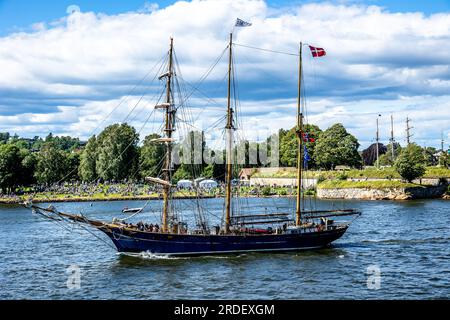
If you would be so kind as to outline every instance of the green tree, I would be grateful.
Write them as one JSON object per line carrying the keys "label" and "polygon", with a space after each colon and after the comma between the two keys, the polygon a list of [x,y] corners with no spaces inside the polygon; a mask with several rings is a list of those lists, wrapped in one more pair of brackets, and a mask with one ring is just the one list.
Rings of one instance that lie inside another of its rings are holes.
{"label": "green tree", "polygon": [[97,139],[97,147],[96,170],[98,177],[105,181],[118,181],[130,178],[134,178],[137,174],[137,170],[139,158],[139,154],[137,144],[139,140],[139,136],[134,128],[125,123],[123,124],[115,124],[107,127],[100,133]]}
{"label": "green tree", "polygon": [[225,164],[215,163],[211,163],[213,164],[208,164],[203,170],[201,176],[207,178],[215,179],[224,181],[225,177]]}
{"label": "green tree", "polygon": [[155,139],[161,138],[161,136],[157,134],[151,134],[146,136],[140,151],[140,173],[142,177],[157,176],[161,170],[164,163],[165,153],[165,148],[163,144],[157,142],[151,141]]}
{"label": "green tree", "polygon": [[206,178],[214,178],[214,164],[209,164],[203,169],[202,174],[202,176]]}
{"label": "green tree", "polygon": [[33,139],[33,143],[32,144],[31,149],[36,151],[41,149],[45,143],[43,139],[37,136],[36,135]]}
{"label": "green tree", "polygon": [[394,160],[392,157],[392,142],[385,146],[387,150],[385,154],[381,155],[379,159],[380,165],[385,166],[393,166],[395,161],[399,155],[400,153],[402,148],[399,143],[395,142],[393,143],[394,155]]}
{"label": "green tree", "polygon": [[342,124],[339,123],[332,126],[320,134],[320,137],[316,144],[314,152],[314,159],[318,166],[327,169],[333,169],[338,165],[345,165],[353,167],[360,167],[362,160],[358,150],[359,145],[358,141],[354,136],[347,132]]}
{"label": "green tree", "polygon": [[17,139],[19,140],[16,140],[13,144],[17,146],[20,149],[30,149],[30,145],[29,142],[26,141],[21,139]]}
{"label": "green tree", "polygon": [[58,182],[66,178],[69,172],[69,163],[68,158],[66,153],[60,150],[54,145],[50,142],[45,144],[38,154],[37,159],[35,174],[34,175],[38,183],[47,184]]}
{"label": "green tree", "polygon": [[78,174],[82,181],[91,182],[97,179],[98,177],[96,169],[97,155],[97,139],[95,135],[89,139],[87,144],[80,156],[80,164],[78,170]]}
{"label": "green tree", "polygon": [[180,180],[187,179],[191,179],[193,178],[193,174],[185,164],[181,164],[176,171],[173,176],[173,181],[176,182]]}
{"label": "green tree", "polygon": [[432,147],[424,147],[422,153],[423,151],[424,155],[427,167],[428,166],[434,166],[438,165],[439,161],[439,157],[435,156],[438,152],[438,150],[436,148]]}
{"label": "green tree", "polygon": [[441,153],[439,157],[439,166],[444,167],[446,168],[450,166],[450,157],[448,153],[444,151],[444,152]]}
{"label": "green tree", "polygon": [[16,132],[14,135],[9,137],[8,142],[8,143],[13,144],[15,144],[19,139],[19,137]]}
{"label": "green tree", "polygon": [[81,153],[73,151],[67,154],[66,152],[68,169],[67,176],[67,180],[73,180],[78,181],[80,178],[78,173],[80,164],[81,157]]}
{"label": "green tree", "polygon": [[79,138],[73,138],[69,136],[64,136],[58,137],[60,136],[56,136],[51,138],[51,140],[58,149],[65,151],[72,151],[76,149],[80,146],[80,143]]}
{"label": "green tree", "polygon": [[395,168],[402,178],[410,182],[415,179],[421,177],[425,172],[425,160],[423,151],[421,147],[413,143],[404,148],[395,162]]}
{"label": "green tree", "polygon": [[9,132],[0,132],[0,144],[5,143],[7,143],[10,137],[10,136]]}
{"label": "green tree", "polygon": [[18,185],[20,179],[20,175],[22,171],[21,163],[22,161],[20,153],[20,150],[17,146],[8,144],[0,145],[0,187],[5,194],[8,190],[11,191]]}
{"label": "green tree", "polygon": [[280,162],[281,166],[285,166],[292,167],[296,166],[297,162],[298,139],[297,141],[295,127],[287,131],[281,133],[279,142]]}
{"label": "green tree", "polygon": [[386,154],[382,154],[379,158],[379,162],[380,166],[391,166],[395,163],[392,160],[392,155],[389,153],[384,153]]}
{"label": "green tree", "polygon": [[21,178],[20,180],[22,185],[31,185],[35,183],[36,183],[36,179],[34,175],[34,173],[36,169],[37,161],[37,157],[36,153],[33,153],[27,150],[21,150],[22,156],[22,173]]}
{"label": "green tree", "polygon": [[[280,132],[280,147],[279,145],[280,153],[280,161],[282,166],[288,166],[293,167],[297,165],[298,141],[296,131],[296,126],[288,131],[284,131]],[[315,146],[319,138],[322,131],[318,126],[310,124],[305,124],[303,131],[308,135],[304,137],[303,145],[307,148],[310,159],[308,162],[308,167],[312,168],[316,166],[314,154],[315,152]]]}

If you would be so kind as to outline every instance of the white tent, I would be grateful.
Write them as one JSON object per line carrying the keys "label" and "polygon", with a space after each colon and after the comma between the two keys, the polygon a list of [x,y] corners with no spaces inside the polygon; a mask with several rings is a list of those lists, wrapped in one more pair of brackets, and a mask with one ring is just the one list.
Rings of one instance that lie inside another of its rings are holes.
{"label": "white tent", "polygon": [[183,189],[184,188],[191,188],[192,186],[192,181],[188,180],[179,180],[177,183],[177,188]]}
{"label": "white tent", "polygon": [[200,186],[200,182],[204,181],[205,180],[207,179],[203,177],[199,177],[201,178],[197,178],[193,180],[193,182],[194,186],[198,187]]}
{"label": "white tent", "polygon": [[207,179],[209,180],[204,180],[199,183],[199,187],[204,189],[208,189],[215,188],[218,186],[218,183],[215,181],[211,179]]}

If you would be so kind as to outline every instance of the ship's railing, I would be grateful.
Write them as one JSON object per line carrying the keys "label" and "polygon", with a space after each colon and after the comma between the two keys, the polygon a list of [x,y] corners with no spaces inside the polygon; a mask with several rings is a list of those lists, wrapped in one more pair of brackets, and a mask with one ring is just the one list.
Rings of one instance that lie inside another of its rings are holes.
{"label": "ship's railing", "polygon": [[235,216],[231,217],[231,225],[242,225],[259,224],[282,223],[287,223],[293,221],[289,217],[289,213],[273,213],[269,214],[263,214],[243,215]]}
{"label": "ship's railing", "polygon": [[337,217],[342,216],[346,216],[361,215],[361,212],[353,209],[344,209],[342,210],[322,210],[310,211],[302,212],[302,218],[309,219],[316,218]]}

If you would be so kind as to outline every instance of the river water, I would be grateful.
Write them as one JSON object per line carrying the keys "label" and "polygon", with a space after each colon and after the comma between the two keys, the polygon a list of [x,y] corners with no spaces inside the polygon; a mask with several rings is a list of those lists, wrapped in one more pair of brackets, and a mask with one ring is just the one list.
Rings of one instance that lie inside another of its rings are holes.
{"label": "river water", "polygon": [[[187,258],[133,257],[117,254],[107,237],[96,231],[92,234],[71,225],[59,225],[43,219],[20,206],[0,206],[0,299],[433,299],[450,297],[450,202],[443,200],[418,200],[405,202],[383,201],[316,201],[317,208],[349,207],[361,210],[363,215],[354,221],[347,233],[329,248],[307,252],[270,254],[266,253]],[[63,203],[55,205],[60,211],[82,212],[92,218],[110,220],[115,216],[122,217],[121,208],[143,206],[145,201],[121,201],[88,203]],[[294,207],[292,199],[284,198],[246,199],[246,205],[254,210],[283,210]],[[213,216],[219,216],[223,206],[221,199],[201,200]],[[149,201],[142,218],[156,221],[160,201]],[[192,213],[189,202],[177,201],[177,206],[188,219]]]}

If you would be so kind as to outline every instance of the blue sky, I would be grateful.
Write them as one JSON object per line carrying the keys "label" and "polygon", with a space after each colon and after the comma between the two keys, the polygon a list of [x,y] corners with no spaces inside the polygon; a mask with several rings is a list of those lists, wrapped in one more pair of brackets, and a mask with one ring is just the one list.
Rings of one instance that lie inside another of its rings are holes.
{"label": "blue sky", "polygon": [[[41,0],[0,0],[0,35],[5,35],[11,32],[26,29],[31,25],[37,22],[46,21],[51,21],[59,18],[65,14],[67,9],[70,5],[78,5],[82,11],[92,11],[100,13],[115,14],[137,10],[143,7],[145,3],[157,3],[161,9],[174,3],[174,0],[155,1],[133,0]],[[450,0],[364,0],[350,0],[348,1],[329,1],[337,3],[360,3],[364,4],[382,6],[393,12],[414,12],[418,11],[427,14],[450,11]],[[316,1],[285,0],[270,0],[266,2],[273,7],[282,7],[314,2]]]}
{"label": "blue sky", "polygon": [[[44,1],[0,0],[0,131],[7,131],[28,137],[47,134],[72,135],[86,139],[103,125],[123,120],[142,92],[148,92],[147,104],[132,115],[133,125],[139,127],[153,102],[151,98],[156,91],[153,83],[146,83],[104,122],[110,112],[166,51],[168,36],[174,36],[181,67],[186,81],[195,83],[226,46],[227,34],[236,16],[253,22],[253,27],[236,30],[235,42],[269,49],[296,52],[299,40],[326,48],[328,56],[315,60],[306,52],[304,62],[309,121],[324,129],[333,123],[342,122],[360,141],[364,148],[374,141],[375,117],[381,113],[382,141],[387,144],[390,114],[394,115],[397,141],[404,144],[404,121],[407,115],[413,121],[415,141],[422,145],[440,146],[441,133],[450,141],[450,0],[420,1],[348,0],[322,2],[316,1],[284,1],[210,0],[181,3],[176,1],[110,0]],[[252,129],[247,138],[257,140],[281,128],[289,128],[293,125],[296,96],[296,58],[253,51],[240,47],[235,47],[243,121]],[[194,94],[192,102],[200,127],[212,123],[223,114],[223,106],[226,92],[223,80],[227,63],[222,60],[200,89],[215,101],[214,105],[206,106],[203,97]],[[71,4],[78,6],[82,12],[66,13]],[[150,126],[141,136],[151,132],[156,126]]]}

